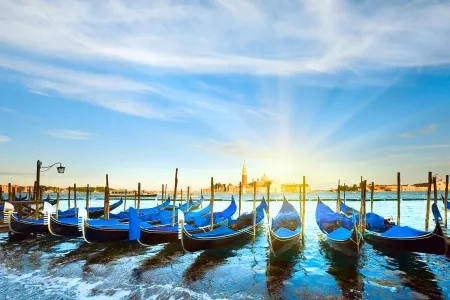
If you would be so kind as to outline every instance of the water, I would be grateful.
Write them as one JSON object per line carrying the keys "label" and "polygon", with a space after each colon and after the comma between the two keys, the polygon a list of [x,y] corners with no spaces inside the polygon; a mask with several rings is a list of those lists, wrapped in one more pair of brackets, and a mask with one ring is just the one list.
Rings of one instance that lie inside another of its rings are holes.
{"label": "water", "polygon": [[[365,244],[359,259],[350,258],[333,251],[324,240],[314,220],[315,202],[307,202],[305,243],[291,256],[275,257],[270,254],[265,227],[260,231],[255,240],[228,250],[203,251],[195,253],[184,253],[177,244],[165,244],[147,248],[132,242],[122,242],[107,244],[87,244],[80,238],[69,239],[43,235],[36,238],[8,238],[7,234],[0,234],[0,299],[34,299],[39,298],[72,299],[89,297],[93,299],[111,298],[116,299],[253,299],[268,298],[281,299],[300,298],[401,299],[450,298],[450,259],[443,256],[422,254],[384,253],[373,249],[371,245]],[[402,206],[401,224],[424,230],[425,201],[403,201]],[[376,201],[374,205],[375,210],[383,216],[396,216],[396,201]],[[424,193],[403,193],[404,198],[425,198]],[[271,215],[275,216],[282,202],[271,202]],[[376,199],[396,198],[394,193],[378,193]],[[227,207],[229,202],[219,201],[214,204],[217,211]],[[251,201],[243,201],[243,211],[250,211],[254,205]],[[155,205],[154,201],[142,201],[141,208]],[[101,206],[103,201],[91,200],[91,206]],[[322,198],[332,198],[332,193],[319,193]],[[350,206],[359,209],[359,202],[346,202]],[[298,195],[290,194],[288,198],[297,200]],[[79,206],[83,204],[83,195],[79,195]],[[335,208],[335,202],[326,202],[330,207]],[[247,194],[243,200],[248,200],[253,197]],[[308,198],[315,198],[317,194],[310,194]],[[439,202],[442,214],[444,208]],[[216,195],[223,198],[229,195]],[[280,199],[282,195],[273,195]],[[67,205],[62,201],[61,207]],[[291,202],[296,206],[299,202]]]}

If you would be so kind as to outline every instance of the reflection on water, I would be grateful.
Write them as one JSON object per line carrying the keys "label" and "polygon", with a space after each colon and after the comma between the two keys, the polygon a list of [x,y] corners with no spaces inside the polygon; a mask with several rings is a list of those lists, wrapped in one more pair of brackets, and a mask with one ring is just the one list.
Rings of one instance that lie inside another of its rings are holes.
{"label": "reflection on water", "polygon": [[206,275],[210,271],[219,266],[226,263],[228,258],[235,256],[237,254],[232,250],[225,249],[221,250],[209,250],[203,251],[185,271],[184,270],[183,277],[184,281],[188,284],[192,283],[196,281],[204,279]]}
{"label": "reflection on water", "polygon": [[348,299],[361,299],[364,295],[364,282],[359,270],[362,267],[365,259],[362,253],[360,257],[346,255],[341,252],[334,249],[327,243],[325,239],[319,239],[320,251],[325,259],[328,261],[329,267],[327,273],[333,276],[335,279],[342,292],[342,296]]}
{"label": "reflection on water", "polygon": [[389,250],[375,247],[375,255],[386,255],[386,268],[392,270],[400,270],[399,275],[403,286],[411,288],[414,291],[433,299],[439,299],[443,298],[442,290],[438,284],[435,274],[430,269],[424,259],[432,260],[440,257],[436,255],[428,255]]}
{"label": "reflection on water", "polygon": [[[0,296],[7,295],[13,299],[35,299],[37,295],[51,299],[78,299],[92,296],[102,298],[127,299],[145,299],[149,298],[166,299],[247,299],[251,298],[290,299],[313,298],[380,299],[443,298],[450,299],[450,258],[434,255],[381,252],[368,244],[363,245],[361,257],[353,259],[333,251],[325,241],[316,239],[321,235],[314,218],[316,202],[308,202],[306,206],[306,217],[304,246],[292,252],[290,256],[281,255],[273,256],[269,249],[266,227],[262,229],[253,243],[251,238],[227,250],[212,250],[189,253],[184,252],[178,243],[144,247],[135,242],[123,242],[103,244],[86,244],[82,238],[64,238],[45,235],[22,237],[18,235],[10,239],[7,234],[0,234]],[[406,225],[423,230],[425,202],[405,201],[402,205],[402,221]],[[390,216],[396,208],[396,202],[381,201],[375,203],[374,210],[381,215]],[[276,214],[281,206],[281,202],[271,202],[271,212]],[[251,211],[254,203],[243,201],[242,211]],[[217,201],[214,208],[221,210],[228,206],[229,202]],[[155,203],[144,202],[141,207],[151,206]],[[360,203],[348,202],[350,206],[358,207]]]}
{"label": "reflection on water", "polygon": [[294,271],[294,267],[302,261],[306,259],[303,254],[304,247],[303,244],[297,243],[290,249],[280,254],[275,255],[272,251],[268,250],[266,272],[267,290],[269,297],[276,299],[286,299],[290,296],[284,296],[285,285],[288,280],[292,278]]}

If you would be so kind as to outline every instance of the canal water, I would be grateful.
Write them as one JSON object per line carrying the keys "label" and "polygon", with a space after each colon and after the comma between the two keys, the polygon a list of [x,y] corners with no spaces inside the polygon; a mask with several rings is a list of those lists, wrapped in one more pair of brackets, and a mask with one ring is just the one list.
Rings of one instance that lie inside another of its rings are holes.
{"label": "canal water", "polygon": [[[46,235],[24,238],[16,237],[8,238],[8,234],[0,234],[0,299],[107,299],[292,299],[296,298],[392,299],[450,299],[450,259],[443,256],[412,253],[388,253],[373,249],[371,245],[364,244],[361,256],[357,258],[348,257],[332,250],[324,239],[315,222],[316,201],[307,201],[304,242],[290,255],[274,257],[269,251],[266,224],[254,240],[222,250],[211,250],[185,254],[178,244],[166,244],[150,247],[144,247],[135,242],[121,242],[106,244],[87,244],[80,238],[63,238]],[[418,229],[424,229],[426,202],[422,200],[402,201],[401,223]],[[386,217],[396,217],[396,201],[374,201],[374,208],[377,213]],[[242,207],[243,212],[253,210],[252,195],[245,195]],[[427,197],[422,193],[403,193],[403,199],[423,199]],[[328,193],[310,193],[307,198],[333,198],[336,194]],[[376,193],[375,199],[395,199],[395,193]],[[281,201],[271,202],[271,216],[275,216],[281,205]],[[217,211],[228,207],[229,201],[217,201],[214,206]],[[155,206],[155,201],[142,201],[141,207]],[[347,201],[347,205],[359,209],[360,202]],[[93,198],[90,205],[102,206],[102,201]],[[298,199],[298,195],[288,194],[287,199]],[[78,206],[83,205],[83,195],[79,195]],[[335,201],[324,202],[334,209]],[[219,198],[227,198],[231,195],[215,195]],[[439,201],[439,207],[443,215],[443,204]],[[281,199],[281,195],[273,195],[274,198]],[[356,194],[347,197],[357,198]],[[62,201],[61,208],[67,205]],[[293,201],[295,207],[299,202]]]}

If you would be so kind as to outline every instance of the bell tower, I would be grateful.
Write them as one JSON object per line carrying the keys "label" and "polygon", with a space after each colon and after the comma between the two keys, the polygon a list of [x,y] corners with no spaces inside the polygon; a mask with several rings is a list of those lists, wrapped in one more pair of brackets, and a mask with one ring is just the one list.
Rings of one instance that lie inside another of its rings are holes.
{"label": "bell tower", "polygon": [[247,172],[245,160],[243,165],[242,172],[242,183],[243,187],[245,185],[247,185]]}

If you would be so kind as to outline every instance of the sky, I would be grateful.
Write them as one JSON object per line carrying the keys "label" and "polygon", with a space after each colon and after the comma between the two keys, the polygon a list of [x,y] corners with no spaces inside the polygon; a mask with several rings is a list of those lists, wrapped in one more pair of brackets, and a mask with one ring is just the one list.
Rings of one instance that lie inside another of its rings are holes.
{"label": "sky", "polygon": [[136,188],[139,181],[144,189],[159,189],[164,182],[173,187],[175,168],[179,168],[179,187],[196,189],[209,186],[211,176],[217,182],[239,184],[243,161],[247,166],[249,179],[266,175],[281,182],[300,182],[303,175],[314,189],[325,189],[336,186],[338,179],[349,184],[359,182],[361,176],[378,184],[396,183],[396,172],[401,172],[403,183],[426,182],[428,170],[441,177],[450,173],[450,1],[247,1],[241,0],[197,1],[78,1],[4,0],[0,6],[0,184],[14,183],[31,186],[35,176],[36,162],[39,158],[45,166],[59,161],[67,168],[62,176],[53,169],[42,174],[41,183],[45,185],[104,185],[106,173],[113,188]]}

